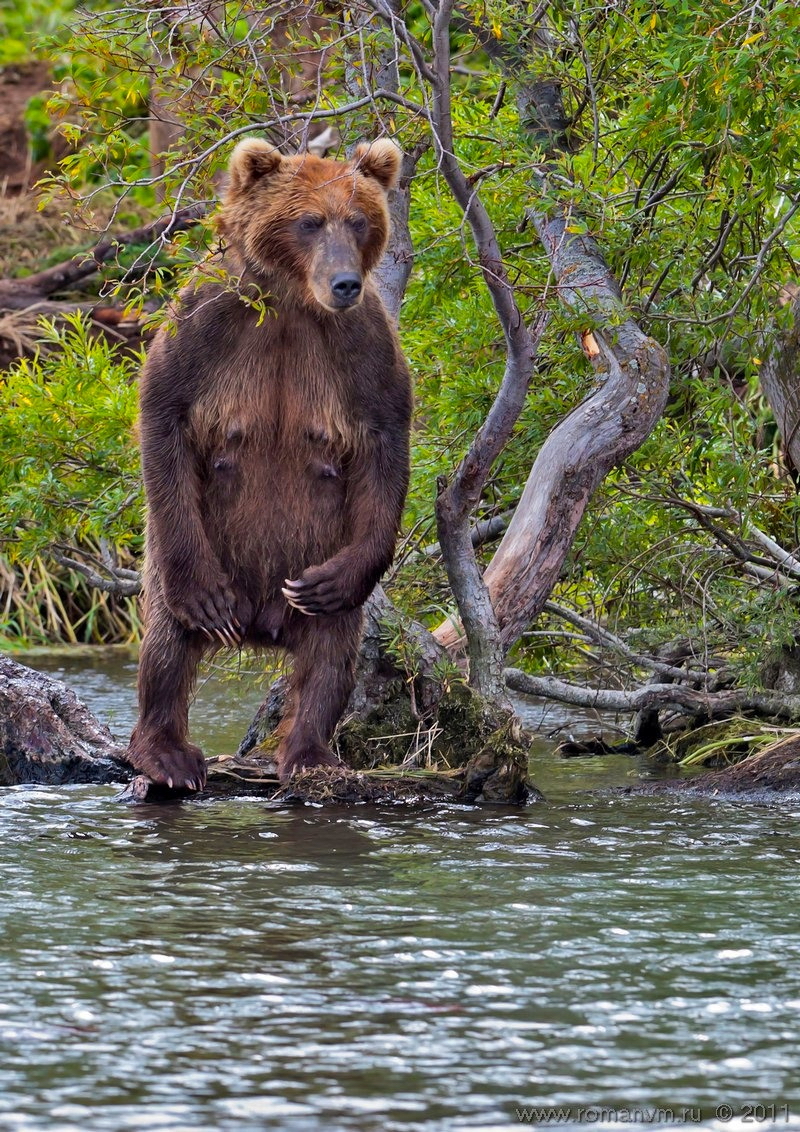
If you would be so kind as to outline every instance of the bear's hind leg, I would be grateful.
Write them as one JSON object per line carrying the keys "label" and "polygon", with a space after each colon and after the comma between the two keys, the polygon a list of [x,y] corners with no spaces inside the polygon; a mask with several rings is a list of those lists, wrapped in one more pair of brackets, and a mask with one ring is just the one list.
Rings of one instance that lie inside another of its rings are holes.
{"label": "bear's hind leg", "polygon": [[342,765],[329,746],[335,728],[346,707],[355,683],[355,672],[361,633],[362,611],[358,609],[338,616],[295,619],[287,634],[286,646],[294,654],[294,667],[289,682],[285,715],[277,730],[280,741],[276,754],[278,776],[284,783],[301,770],[312,767]]}
{"label": "bear's hind leg", "polygon": [[145,633],[140,654],[138,683],[139,719],[133,731],[126,757],[133,766],[155,782],[174,788],[203,789],[206,779],[206,764],[200,749],[188,743],[188,714],[189,700],[199,662],[205,647],[198,634],[185,629],[162,604],[156,601],[148,612]]}

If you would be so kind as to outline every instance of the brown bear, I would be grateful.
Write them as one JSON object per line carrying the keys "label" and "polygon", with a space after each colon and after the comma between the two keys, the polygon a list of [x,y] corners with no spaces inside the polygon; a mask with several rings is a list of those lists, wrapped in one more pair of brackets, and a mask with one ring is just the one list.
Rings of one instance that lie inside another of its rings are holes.
{"label": "brown bear", "polygon": [[389,225],[386,196],[399,174],[400,152],[388,139],[358,146],[349,162],[304,155],[285,157],[263,140],[241,141],[232,155],[220,222],[229,282],[205,282],[182,295],[172,327],[162,329],[151,346],[141,379],[139,432],[147,506],[144,631],[139,668],[139,717],[128,748],[128,761],[155,782],[177,789],[199,790],[206,784],[206,766],[200,749],[188,742],[188,705],[198,664],[203,655],[221,647],[276,646],[294,656],[275,760],[283,782],[304,767],[337,764],[329,743],[353,688],[364,602],[392,559],[409,477],[410,378],[395,332],[369,276],[385,249]]}

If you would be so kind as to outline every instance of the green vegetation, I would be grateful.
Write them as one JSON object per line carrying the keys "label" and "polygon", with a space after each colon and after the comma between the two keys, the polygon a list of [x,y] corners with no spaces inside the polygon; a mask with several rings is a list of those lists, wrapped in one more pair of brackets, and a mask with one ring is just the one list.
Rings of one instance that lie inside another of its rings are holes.
{"label": "green vegetation", "polygon": [[[539,55],[521,48],[517,71],[539,66],[560,87],[571,123],[567,147],[548,158],[551,182],[573,210],[569,229],[596,237],[639,324],[668,348],[673,368],[673,392],[662,422],[638,452],[608,477],[579,530],[554,598],[607,626],[640,652],[688,637],[699,664],[756,685],[768,650],[796,640],[797,601],[791,572],[756,573],[738,550],[750,551],[754,529],[788,550],[799,543],[797,497],[758,375],[791,311],[778,303],[780,288],[796,279],[800,239],[800,78],[796,58],[800,11],[792,0],[757,9],[719,0],[597,6],[577,0],[548,5],[550,46]],[[229,132],[271,121],[292,106],[278,70],[264,62],[266,34],[253,35],[238,5],[222,5],[218,35],[186,24],[167,52],[168,26],[143,29],[133,8],[83,13],[68,39],[54,27],[60,10],[47,7],[61,88],[29,111],[34,147],[57,128],[72,148],[46,184],[49,199],[67,193],[83,216],[91,217],[100,191],[113,194],[118,228],[130,206],[157,214],[145,124],[147,89],[162,91],[185,123],[181,150],[173,152],[160,188],[167,202],[208,200],[231,146],[208,150]],[[100,556],[101,541],[130,566],[141,547],[141,513],[131,441],[136,361],[92,338],[77,320],[45,350],[9,370],[10,409],[3,423],[0,526],[18,597],[0,607],[0,633],[8,640],[64,636],[90,640],[130,635],[135,625],[127,613],[121,625],[89,613],[97,597],[76,574],[59,575],[58,594],[70,591],[75,620],[28,616],[37,594],[25,588],[26,570],[57,570],[50,550],[64,546]],[[417,552],[436,541],[433,507],[436,477],[452,472],[491,404],[504,370],[504,344],[464,223],[429,148],[419,161],[412,189],[411,228],[416,260],[400,322],[404,345],[418,380],[418,411],[404,559],[393,580],[393,597],[406,612],[435,626],[452,602],[439,560]],[[490,57],[463,23],[453,34],[456,154],[491,215],[520,307],[531,320],[552,292],[551,267],[525,214],[539,188],[532,172],[542,157]],[[509,513],[520,497],[535,454],[554,425],[594,387],[595,377],[575,338],[585,323],[556,310],[522,416],[484,491],[476,518]],[[592,660],[594,645],[546,615],[518,645],[515,663],[546,671]],[[171,288],[215,241],[205,226],[176,245],[167,274],[126,275],[118,293],[134,306]],[[492,1],[464,6],[512,56],[536,5]],[[318,111],[358,101],[345,50],[330,60]],[[413,108],[381,103],[382,122],[409,152],[426,134]],[[0,43],[0,66],[22,49],[30,6],[16,3]],[[345,146],[376,131],[373,108],[363,106],[336,120]],[[399,90],[408,103],[421,103],[420,80],[403,54]],[[422,8],[406,11],[408,26],[426,49],[432,35]],[[365,54],[385,45],[383,28],[372,23],[359,33]]]}
{"label": "green vegetation", "polygon": [[142,496],[133,433],[136,405],[135,376],[140,359],[121,355],[103,338],[92,338],[81,316],[69,316],[65,330],[42,326],[43,347],[35,357],[21,359],[4,374],[4,411],[0,419],[0,446],[6,455],[0,466],[5,593],[0,615],[0,626],[7,639],[38,643],[48,639],[93,642],[134,638],[138,624],[133,599],[106,594],[89,585],[80,567],[102,573],[108,564],[123,569],[133,567],[141,550]]}

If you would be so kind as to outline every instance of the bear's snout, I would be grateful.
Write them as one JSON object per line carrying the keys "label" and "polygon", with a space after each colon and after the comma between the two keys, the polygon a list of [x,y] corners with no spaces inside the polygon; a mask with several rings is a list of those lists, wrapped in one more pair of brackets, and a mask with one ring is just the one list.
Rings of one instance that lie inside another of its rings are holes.
{"label": "bear's snout", "polygon": [[343,309],[354,305],[360,297],[362,289],[362,280],[360,274],[352,271],[348,272],[339,272],[332,277],[330,285],[334,303],[338,307]]}

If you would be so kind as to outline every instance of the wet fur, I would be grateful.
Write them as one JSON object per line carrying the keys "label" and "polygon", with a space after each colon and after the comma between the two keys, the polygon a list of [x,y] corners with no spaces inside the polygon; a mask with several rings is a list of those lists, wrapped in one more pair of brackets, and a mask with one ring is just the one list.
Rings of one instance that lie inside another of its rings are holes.
{"label": "wet fur", "polygon": [[[188,703],[199,658],[223,644],[282,647],[295,657],[277,757],[279,772],[284,780],[305,766],[334,763],[328,742],[352,690],[363,603],[392,558],[408,480],[409,376],[394,330],[367,276],[382,254],[388,230],[385,197],[395,167],[393,154],[379,144],[370,169],[368,149],[347,164],[307,157],[283,159],[263,143],[243,143],[235,153],[220,227],[230,244],[228,269],[271,299],[264,319],[233,290],[209,283],[185,294],[176,315],[177,332],[162,331],[152,345],[141,380],[139,430],[148,507],[145,621],[139,680],[140,717],[131,739],[128,760],[155,781],[196,790],[205,783],[205,761],[187,737]],[[359,271],[365,283],[357,304],[337,312],[322,305],[340,271]],[[310,214],[326,218],[318,233],[299,231],[297,219]],[[353,229],[352,216],[366,216],[366,232]]]}

